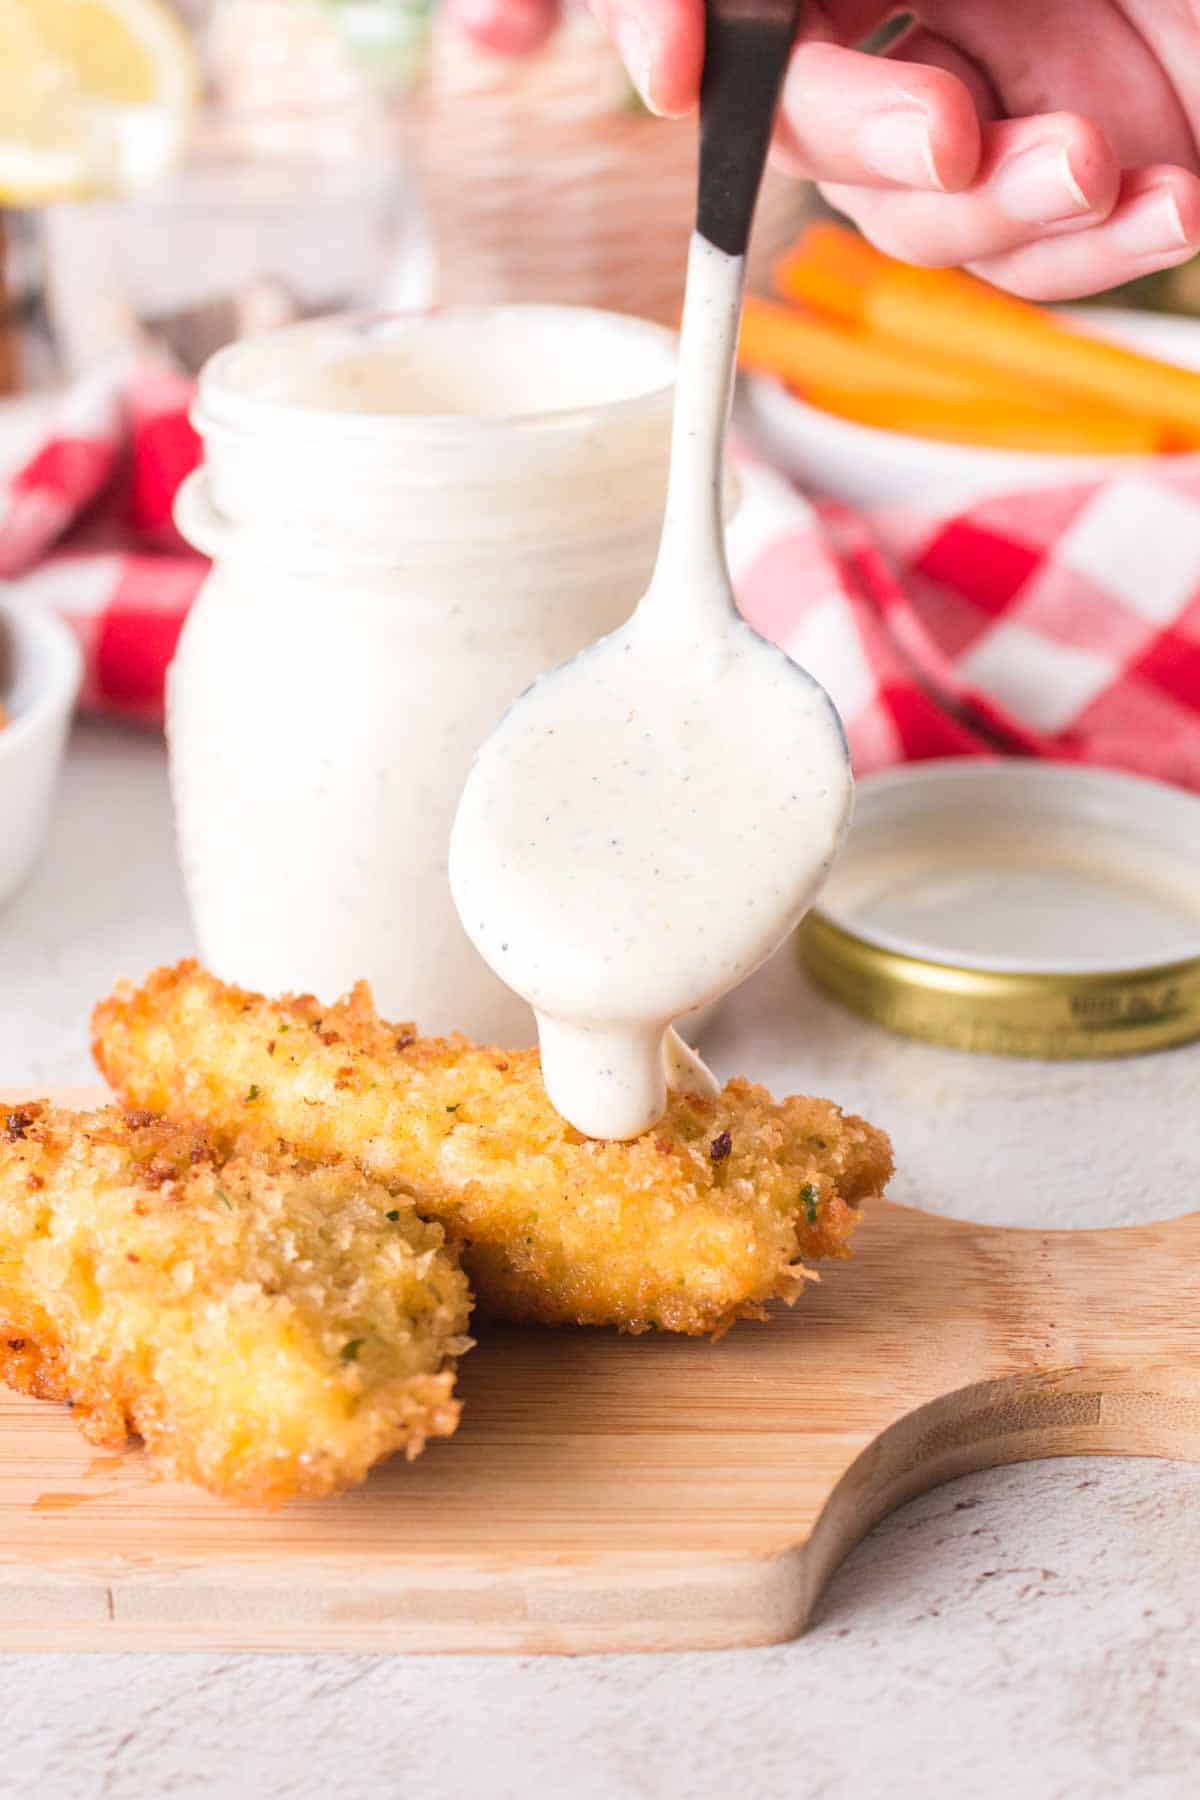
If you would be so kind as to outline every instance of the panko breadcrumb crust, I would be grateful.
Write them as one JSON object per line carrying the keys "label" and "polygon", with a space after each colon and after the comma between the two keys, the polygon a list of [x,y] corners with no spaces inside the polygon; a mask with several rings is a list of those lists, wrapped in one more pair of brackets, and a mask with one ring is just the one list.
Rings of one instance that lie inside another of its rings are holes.
{"label": "panko breadcrumb crust", "polygon": [[94,1011],[92,1044],[100,1071],[124,1101],[206,1129],[220,1145],[323,1159],[353,1157],[370,1177],[407,1188],[423,1215],[439,1220],[456,1241],[482,1307],[512,1321],[718,1334],[740,1317],[762,1317],[767,1300],[793,1300],[811,1275],[806,1261],[846,1256],[860,1205],[882,1192],[893,1166],[886,1135],[826,1100],[796,1097],[775,1103],[765,1089],[736,1079],[717,1097],[675,1094],[659,1127],[631,1143],[586,1140],[554,1111],[543,1088],[537,1052],[479,1048],[463,1038],[421,1039],[413,1026],[380,1019],[365,983],[330,1008],[308,995],[271,1000],[220,982],[191,961],[152,973],[141,986],[123,984]]}
{"label": "panko breadcrumb crust", "polygon": [[242,1502],[271,1505],[298,1496],[323,1496],[361,1481],[375,1463],[399,1450],[415,1456],[429,1438],[455,1431],[454,1358],[466,1348],[470,1297],[465,1277],[439,1226],[419,1219],[410,1200],[366,1179],[353,1162],[317,1167],[291,1156],[222,1158],[201,1132],[114,1108],[79,1115],[38,1101],[0,1114],[0,1374],[10,1385],[41,1398],[70,1402],[84,1435],[97,1445],[120,1446],[135,1431],[159,1470]]}

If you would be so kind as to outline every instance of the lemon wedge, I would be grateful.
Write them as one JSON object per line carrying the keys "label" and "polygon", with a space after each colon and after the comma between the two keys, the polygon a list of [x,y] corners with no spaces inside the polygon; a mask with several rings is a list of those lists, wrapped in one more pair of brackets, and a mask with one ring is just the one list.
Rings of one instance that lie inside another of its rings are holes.
{"label": "lemon wedge", "polygon": [[181,23],[161,0],[0,0],[0,204],[28,207],[61,198],[128,191],[151,183],[173,164],[185,137],[199,83],[191,43]]}

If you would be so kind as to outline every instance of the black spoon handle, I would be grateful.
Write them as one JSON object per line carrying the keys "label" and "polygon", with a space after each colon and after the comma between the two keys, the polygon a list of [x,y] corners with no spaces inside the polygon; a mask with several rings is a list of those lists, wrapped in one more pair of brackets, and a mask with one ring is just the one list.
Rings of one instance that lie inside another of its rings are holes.
{"label": "black spoon handle", "polygon": [[698,232],[716,247],[734,256],[745,253],[786,67],[803,0],[706,0],[706,43],[701,92],[701,126],[697,220]]}

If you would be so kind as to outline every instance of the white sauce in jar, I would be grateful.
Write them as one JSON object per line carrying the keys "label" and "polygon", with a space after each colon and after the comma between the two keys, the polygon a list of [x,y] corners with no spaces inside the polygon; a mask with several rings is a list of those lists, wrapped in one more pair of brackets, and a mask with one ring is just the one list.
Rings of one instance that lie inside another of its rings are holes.
{"label": "white sauce in jar", "polygon": [[221,977],[264,992],[312,991],[328,1002],[365,977],[384,1016],[511,1047],[534,1041],[531,1011],[482,961],[461,928],[446,880],[452,817],[476,748],[523,689],[629,618],[652,574],[665,499],[676,337],[657,325],[578,308],[507,306],[318,321],[230,346],[205,369],[196,412],[207,460],[180,493],[180,526],[215,562],[187,622],[170,682],[169,738],[180,847],[200,955]]}
{"label": "white sauce in jar", "polygon": [[545,1086],[558,1111],[588,1135],[628,1139],[655,1125],[665,1107],[668,1084],[694,1088],[712,1080],[668,1028],[679,1015],[728,991],[764,961],[793,929],[820,887],[849,814],[850,776],[841,725],[825,693],[781,653],[758,638],[733,610],[724,556],[719,455],[726,415],[740,298],[741,262],[694,238],[676,400],[671,483],[659,565],[635,618],[565,668],[536,682],[481,748],[462,798],[451,842],[450,880],[465,928],[487,961],[537,1012]]}

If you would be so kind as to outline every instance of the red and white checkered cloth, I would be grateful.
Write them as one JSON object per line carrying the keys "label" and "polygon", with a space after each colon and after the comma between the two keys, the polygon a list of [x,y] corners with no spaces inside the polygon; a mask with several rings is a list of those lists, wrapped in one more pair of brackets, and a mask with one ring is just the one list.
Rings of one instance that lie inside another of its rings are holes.
{"label": "red and white checkered cloth", "polygon": [[[1200,789],[1200,478],[1169,468],[993,499],[958,515],[881,513],[864,520],[831,503],[809,501],[778,473],[745,460],[744,499],[730,532],[730,557],[745,616],[822,680],[841,712],[859,773],[913,759],[956,754],[1031,754],[1122,767]],[[161,719],[163,675],[206,564],[180,542],[169,517],[175,488],[200,455],[188,418],[189,384],[170,372],[142,369],[99,375],[68,398],[48,439],[0,488],[0,585],[11,604],[52,607],[70,620],[81,638],[88,670],[83,702],[94,709],[150,721]]]}
{"label": "red and white checkered cloth", "polygon": [[1122,768],[1200,790],[1200,476],[1163,465],[1154,470],[1006,495],[951,515],[885,509],[865,520],[830,502],[812,504],[779,474],[756,465],[748,474],[746,498],[730,529],[730,556],[743,614],[825,684],[840,710],[859,773],[921,758],[978,753],[1025,754]]}
{"label": "red and white checkered cloth", "polygon": [[170,513],[177,485],[199,460],[200,443],[187,417],[192,384],[169,369],[114,367],[97,372],[65,397],[42,441],[0,483],[0,595],[11,604],[46,607],[60,613],[75,629],[84,653],[85,673],[82,702],[86,708],[150,723],[162,721],[164,677],[186,613],[205,575],[207,562],[187,548],[174,529]]}

